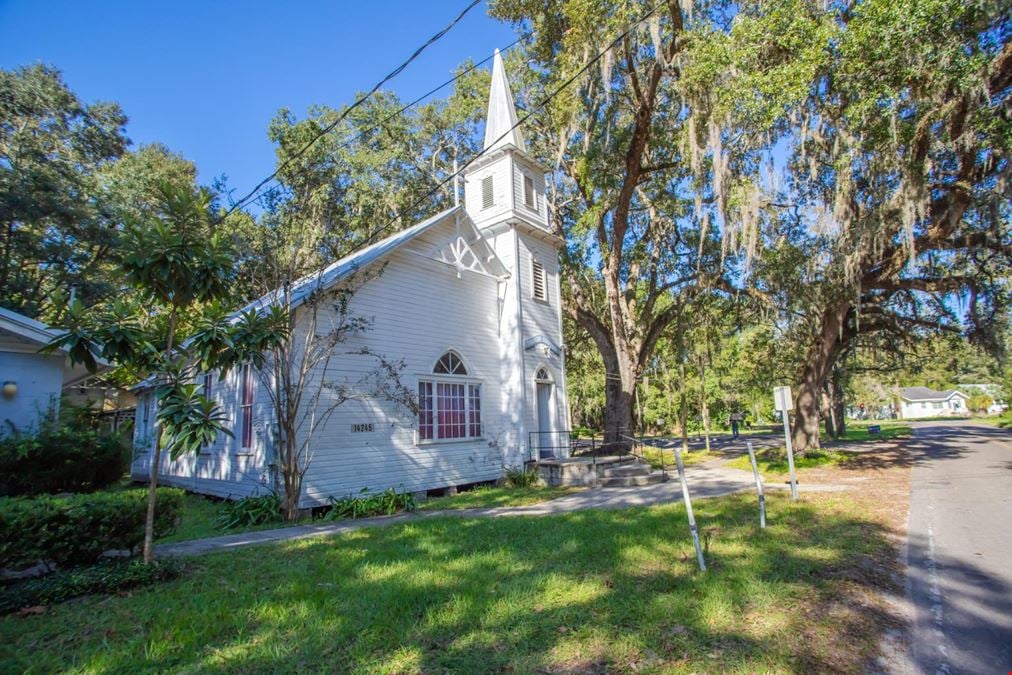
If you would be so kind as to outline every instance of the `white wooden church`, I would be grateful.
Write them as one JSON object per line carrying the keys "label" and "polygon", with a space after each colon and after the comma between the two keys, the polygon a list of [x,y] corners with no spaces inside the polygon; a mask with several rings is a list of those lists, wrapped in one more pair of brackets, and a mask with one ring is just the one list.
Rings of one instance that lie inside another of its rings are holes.
{"label": "white wooden church", "polygon": [[[335,263],[321,273],[322,284],[341,284],[353,270],[364,272],[381,264],[384,270],[355,292],[350,313],[372,319],[371,329],[360,335],[361,344],[341,344],[342,356],[332,359],[325,379],[357,377],[375,364],[365,356],[343,355],[359,345],[406,363],[401,383],[417,392],[418,414],[382,400],[351,401],[341,405],[313,435],[313,459],[304,480],[303,508],[367,490],[426,491],[498,479],[506,467],[564,452],[558,439],[569,429],[557,252],[564,242],[550,231],[545,196],[545,168],[527,153],[502,59],[495,53],[482,155],[464,173],[464,202]],[[272,407],[257,375],[249,366],[231,370],[226,377],[206,376],[204,390],[221,405],[235,436],[221,434],[212,446],[174,461],[163,455],[159,481],[201,493],[234,498],[272,489],[274,457]],[[154,428],[152,393],[141,392],[135,426],[133,476],[142,481],[150,475]]]}

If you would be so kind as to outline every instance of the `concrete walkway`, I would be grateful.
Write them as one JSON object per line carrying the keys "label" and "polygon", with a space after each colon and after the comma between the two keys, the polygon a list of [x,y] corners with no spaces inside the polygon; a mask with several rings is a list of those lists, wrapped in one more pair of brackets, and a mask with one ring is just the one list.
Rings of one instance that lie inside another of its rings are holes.
{"label": "concrete walkway", "polygon": [[[156,556],[191,556],[249,546],[340,534],[365,528],[385,526],[437,517],[494,517],[554,515],[589,509],[620,509],[681,501],[681,489],[676,470],[671,469],[667,482],[647,486],[594,488],[540,503],[526,506],[406,512],[394,515],[298,526],[223,536],[154,546]],[[691,498],[717,497],[755,488],[752,473],[722,466],[719,460],[685,468]],[[798,487],[806,491],[843,491],[845,486],[822,484]],[[787,484],[767,483],[766,489],[788,489]]]}

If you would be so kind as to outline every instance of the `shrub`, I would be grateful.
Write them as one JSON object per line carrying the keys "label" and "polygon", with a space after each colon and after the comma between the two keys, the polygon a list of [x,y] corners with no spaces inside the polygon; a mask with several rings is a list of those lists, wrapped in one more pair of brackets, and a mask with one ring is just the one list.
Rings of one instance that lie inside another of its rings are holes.
{"label": "shrub", "polygon": [[81,595],[116,592],[174,578],[180,574],[183,566],[179,561],[170,559],[147,564],[137,559],[109,559],[92,566],[72,568],[40,578],[24,579],[8,583],[0,587],[0,614],[8,613],[26,607],[56,603]]}
{"label": "shrub", "polygon": [[509,487],[529,487],[538,484],[540,480],[540,475],[536,467],[525,468],[521,467],[504,467],[504,482]]}
{"label": "shrub", "polygon": [[331,505],[330,509],[323,517],[329,520],[335,520],[347,518],[357,518],[381,515],[390,515],[399,511],[414,511],[417,507],[413,494],[408,492],[398,493],[392,488],[380,493],[372,495],[368,495],[368,488],[363,488],[358,497],[347,496],[339,499],[329,498]]}
{"label": "shrub", "polygon": [[92,429],[76,426],[45,428],[36,435],[11,437],[0,440],[0,495],[15,496],[47,493],[92,491],[108,487],[121,479],[129,469],[130,456],[129,445],[118,435],[100,433]]}
{"label": "shrub", "polygon": [[[20,569],[43,561],[55,563],[61,567],[92,563],[108,550],[133,550],[143,542],[148,490],[135,489],[122,491],[79,495],[0,498],[0,568]],[[156,538],[170,533],[174,528],[183,504],[183,490],[168,488],[158,488],[155,530]]]}
{"label": "shrub", "polygon": [[281,520],[281,498],[276,494],[270,493],[265,495],[255,496],[250,496],[234,501],[227,501],[224,505],[223,509],[217,520],[218,526],[225,529],[253,526]]}

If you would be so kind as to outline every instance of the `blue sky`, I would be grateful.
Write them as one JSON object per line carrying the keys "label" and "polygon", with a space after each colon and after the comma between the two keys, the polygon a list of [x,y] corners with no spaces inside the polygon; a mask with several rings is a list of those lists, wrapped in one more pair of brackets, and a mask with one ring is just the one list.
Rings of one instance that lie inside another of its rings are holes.
{"label": "blue sky", "polygon": [[[353,101],[357,92],[368,89],[467,6],[467,0],[388,0],[384,2],[329,1],[297,2],[175,0],[171,2],[124,1],[0,0],[0,67],[7,69],[40,61],[60,68],[68,85],[83,101],[108,100],[119,102],[129,118],[126,135],[136,144],[159,141],[196,163],[204,184],[225,173],[237,195],[245,193],[274,168],[273,148],[266,138],[267,123],[282,106],[302,117],[310,104],[337,106]],[[469,57],[479,60],[516,39],[510,27],[490,19],[482,3],[387,86],[405,99],[411,99],[447,79],[457,64]]]}

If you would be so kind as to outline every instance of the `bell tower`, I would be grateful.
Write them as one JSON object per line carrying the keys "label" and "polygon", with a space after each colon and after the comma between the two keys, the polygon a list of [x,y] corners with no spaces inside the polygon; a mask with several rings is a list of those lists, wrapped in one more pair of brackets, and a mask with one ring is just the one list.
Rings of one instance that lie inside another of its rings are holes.
{"label": "bell tower", "polygon": [[569,420],[565,381],[558,251],[565,244],[549,227],[546,193],[546,168],[528,153],[501,55],[497,49],[494,57],[482,156],[469,166],[464,176],[464,206],[466,213],[503,262],[510,275],[500,288],[499,341],[501,387],[503,398],[504,458],[509,466],[533,459],[563,456],[568,452]]}
{"label": "bell tower", "polygon": [[464,201],[466,211],[478,228],[483,229],[515,220],[548,233],[547,210],[545,200],[545,168],[528,154],[516,111],[513,97],[500,53],[495,51],[482,156],[469,167],[464,177],[465,182]]}

